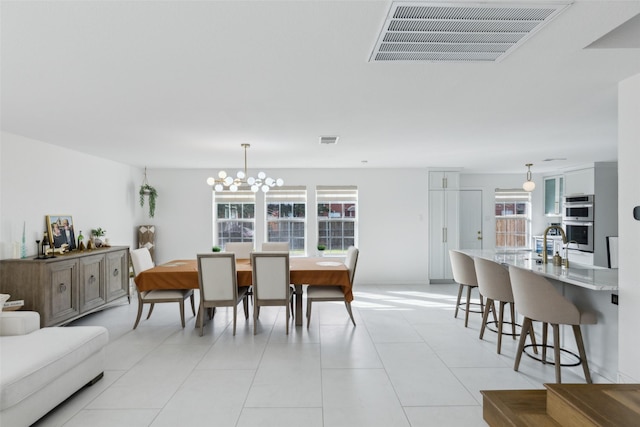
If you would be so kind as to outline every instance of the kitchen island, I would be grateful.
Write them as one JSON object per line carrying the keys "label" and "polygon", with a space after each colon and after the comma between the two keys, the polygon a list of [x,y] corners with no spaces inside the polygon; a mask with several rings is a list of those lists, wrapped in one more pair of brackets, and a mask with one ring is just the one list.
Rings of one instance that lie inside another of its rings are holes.
{"label": "kitchen island", "polygon": [[[561,294],[574,303],[582,310],[594,312],[597,316],[597,324],[581,327],[592,376],[600,376],[601,378],[594,377],[594,382],[618,382],[618,311],[617,307],[618,270],[573,263],[569,260],[569,267],[554,266],[550,259],[548,264],[537,263],[541,258],[537,253],[530,251],[459,250],[469,256],[482,258],[498,262],[506,267],[510,265],[529,270],[545,277],[551,281]],[[571,328],[561,327],[561,346],[577,353],[577,349]],[[578,368],[572,368],[578,376],[582,375]],[[616,298],[614,304],[613,294]]]}
{"label": "kitchen island", "polygon": [[537,263],[543,259],[537,253],[530,251],[498,251],[486,250],[459,250],[469,256],[483,258],[497,262],[506,266],[510,265],[529,270],[551,279],[595,291],[617,291],[618,287],[618,270],[595,266],[585,265],[574,263],[569,258],[569,267],[559,266],[554,266],[550,259],[548,264]]}

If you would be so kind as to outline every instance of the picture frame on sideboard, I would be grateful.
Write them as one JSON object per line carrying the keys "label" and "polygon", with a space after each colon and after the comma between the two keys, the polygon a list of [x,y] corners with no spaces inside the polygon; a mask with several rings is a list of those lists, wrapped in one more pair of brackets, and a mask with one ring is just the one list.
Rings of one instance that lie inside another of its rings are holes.
{"label": "picture frame on sideboard", "polygon": [[63,247],[63,245],[67,245],[68,250],[75,250],[77,245],[73,225],[73,220],[71,215],[46,215],[46,224],[49,236],[49,239],[52,246],[57,249]]}

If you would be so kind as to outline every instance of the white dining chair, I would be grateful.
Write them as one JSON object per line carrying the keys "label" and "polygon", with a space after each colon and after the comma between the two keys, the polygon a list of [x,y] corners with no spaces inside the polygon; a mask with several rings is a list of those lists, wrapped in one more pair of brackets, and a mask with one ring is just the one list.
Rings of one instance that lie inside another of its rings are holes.
{"label": "white dining chair", "polygon": [[261,250],[264,251],[289,251],[289,242],[264,242],[261,246]]}
{"label": "white dining chair", "polygon": [[290,285],[289,252],[282,252],[273,251],[269,252],[254,252],[251,254],[254,303],[254,336],[257,332],[257,322],[261,306],[280,306],[284,305],[286,308],[286,333],[289,334],[289,320],[291,316],[290,305],[292,297]]}
{"label": "white dining chair", "polygon": [[253,242],[227,242],[224,247],[224,251],[234,253],[237,259],[250,259],[250,255],[253,250]]}
{"label": "white dining chair", "polygon": [[237,280],[235,258],[235,254],[231,253],[214,253],[212,254],[201,254],[197,255],[197,259],[200,295],[200,303],[198,311],[197,323],[200,327],[200,336],[203,335],[205,309],[214,309],[217,307],[233,307],[233,335],[236,336],[237,310],[237,305],[242,300],[246,320],[248,317],[248,293],[249,287],[237,287]]}
{"label": "white dining chair", "polygon": [[[345,305],[353,325],[356,326],[351,307],[351,303],[345,299],[345,294],[342,286],[312,285],[307,286],[307,308],[306,312],[307,320],[307,328],[309,328],[311,315],[312,303],[315,301],[343,301]],[[349,277],[351,285],[351,288],[353,288],[355,273],[359,254],[359,250],[353,246],[348,248],[345,260],[345,264],[349,272]]]}
{"label": "white dining chair", "polygon": [[[136,283],[136,288],[138,299],[138,310],[136,320],[133,329],[135,330],[139,323],[143,309],[143,304],[150,304],[147,320],[151,315],[156,303],[179,303],[181,322],[183,328],[185,327],[184,304],[185,299],[190,298],[192,311],[195,317],[195,306],[193,289],[160,289],[148,291],[140,291]],[[150,252],[146,247],[129,251],[134,274],[134,282],[137,275],[144,271],[154,267]]]}

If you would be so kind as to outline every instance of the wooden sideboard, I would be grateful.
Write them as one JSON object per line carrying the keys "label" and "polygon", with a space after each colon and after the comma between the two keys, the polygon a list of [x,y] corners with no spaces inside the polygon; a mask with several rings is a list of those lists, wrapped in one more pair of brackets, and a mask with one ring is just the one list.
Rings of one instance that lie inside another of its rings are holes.
{"label": "wooden sideboard", "polygon": [[37,311],[41,315],[41,327],[61,325],[98,310],[108,307],[117,300],[124,297],[130,298],[129,291],[129,248],[122,246],[79,251],[46,259],[35,259],[35,255],[26,259],[12,259],[0,260],[0,292],[10,294],[12,300],[24,300],[23,310]]}

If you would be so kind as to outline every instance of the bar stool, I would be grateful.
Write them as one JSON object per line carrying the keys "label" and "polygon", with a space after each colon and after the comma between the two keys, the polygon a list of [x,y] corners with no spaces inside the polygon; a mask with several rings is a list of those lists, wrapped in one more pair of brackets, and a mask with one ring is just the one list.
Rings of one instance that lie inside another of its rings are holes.
{"label": "bar stool", "polygon": [[[481,258],[475,257],[474,260],[478,286],[480,294],[486,298],[481,330],[480,329],[479,339],[483,339],[486,326],[490,323],[497,323],[497,329],[498,336],[497,347],[497,353],[501,354],[502,335],[511,335],[514,341],[517,335],[516,330],[516,325],[515,318],[514,301],[509,272],[505,267],[493,261]],[[511,325],[511,333],[506,333],[503,331],[504,317],[504,309],[506,304],[509,304],[510,310],[511,321],[506,323]],[[495,301],[499,302],[499,312],[497,322],[495,320],[496,312],[495,305]],[[493,311],[494,321],[488,322],[489,311]],[[531,334],[533,342],[535,343],[535,337],[531,328]]]}
{"label": "bar stool", "polygon": [[[457,318],[458,311],[461,305],[465,305],[465,327],[468,327],[468,320],[469,312],[482,313],[484,312],[483,294],[479,294],[480,303],[471,303],[471,290],[478,287],[474,262],[473,258],[459,251],[450,250],[449,252],[453,275],[454,280],[459,283],[459,287],[454,318]],[[462,293],[465,286],[467,290],[465,302],[461,302]],[[470,310],[470,305],[480,305],[481,310]]]}
{"label": "bar stool", "polygon": [[[525,348],[526,335],[532,327],[532,321],[543,321],[543,347],[542,363],[551,363],[555,365],[556,382],[561,384],[561,366],[569,366],[561,364],[560,354],[561,350],[578,358],[578,363],[570,366],[582,365],[585,377],[587,383],[592,383],[580,327],[582,324],[597,324],[596,314],[589,312],[582,312],[571,302],[561,295],[547,279],[533,272],[516,267],[510,266],[509,271],[516,308],[524,317],[521,334],[515,360],[514,371],[518,370],[522,354]],[[560,347],[559,325],[571,325],[574,333],[579,355],[573,353]],[[547,346],[546,341],[547,324],[552,324],[553,334],[554,362],[546,362],[546,348],[552,346]]]}

